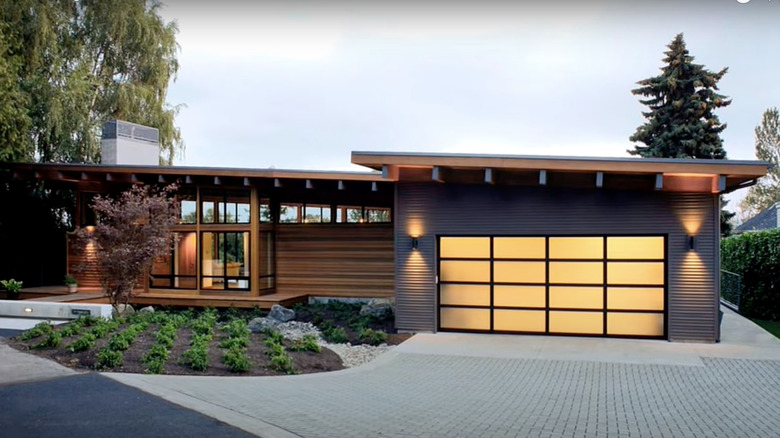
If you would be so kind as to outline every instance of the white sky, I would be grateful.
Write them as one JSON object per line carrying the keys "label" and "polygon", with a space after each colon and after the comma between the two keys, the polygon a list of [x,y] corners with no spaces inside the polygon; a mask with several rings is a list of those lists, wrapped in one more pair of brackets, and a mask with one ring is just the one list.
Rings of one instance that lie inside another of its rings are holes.
{"label": "white sky", "polygon": [[629,92],[637,81],[658,74],[667,44],[681,31],[695,60],[714,72],[729,66],[729,72],[719,84],[721,92],[733,99],[732,105],[716,113],[728,126],[722,137],[730,159],[754,159],[753,131],[765,109],[780,105],[780,0],[688,0],[476,1],[242,1],[168,0],[162,16],[178,22],[181,66],[178,78],[169,91],[169,103],[186,105],[176,120],[186,143],[186,154],[177,164],[199,166],[256,167],[345,170],[362,170],[349,163],[351,150],[531,154],[597,156],[627,156],[630,136],[643,121],[638,99]]}

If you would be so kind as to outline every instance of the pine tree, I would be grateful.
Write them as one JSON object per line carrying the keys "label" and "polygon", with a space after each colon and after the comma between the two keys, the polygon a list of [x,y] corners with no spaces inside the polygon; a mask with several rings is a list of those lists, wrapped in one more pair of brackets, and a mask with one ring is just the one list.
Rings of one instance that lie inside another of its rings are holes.
{"label": "pine tree", "polygon": [[650,109],[642,114],[647,122],[639,127],[629,139],[633,142],[642,142],[645,146],[637,145],[628,153],[645,157],[694,158],[723,159],[727,157],[722,145],[720,134],[726,127],[712,111],[717,108],[728,106],[731,102],[728,98],[717,93],[717,83],[727,71],[727,67],[716,73],[706,70],[703,65],[693,63],[694,57],[689,54],[682,34],[678,34],[668,46],[661,74],[638,82],[639,88],[632,90],[632,94],[645,97],[639,101]]}
{"label": "pine tree", "polygon": [[780,199],[780,111],[776,108],[772,108],[765,111],[760,125],[755,128],[755,152],[758,159],[770,162],[771,164],[766,176],[760,179],[756,185],[752,186],[740,204],[741,216],[751,217],[772,205]]}

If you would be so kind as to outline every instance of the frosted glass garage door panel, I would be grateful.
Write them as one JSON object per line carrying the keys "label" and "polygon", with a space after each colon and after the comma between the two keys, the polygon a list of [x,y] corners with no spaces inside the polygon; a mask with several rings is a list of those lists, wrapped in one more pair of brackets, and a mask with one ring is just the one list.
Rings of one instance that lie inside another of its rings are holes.
{"label": "frosted glass garage door panel", "polygon": [[440,258],[490,258],[490,237],[442,237],[440,240]]}
{"label": "frosted glass garage door panel", "polygon": [[490,261],[442,261],[440,265],[440,281],[445,282],[490,282]]}
{"label": "frosted glass garage door panel", "polygon": [[478,330],[490,330],[490,309],[444,308],[440,308],[440,325],[442,329]]}
{"label": "frosted glass garage door panel", "polygon": [[578,312],[556,311],[550,311],[549,316],[549,325],[550,333],[587,334],[603,334],[603,312]]}
{"label": "frosted glass garage door panel", "polygon": [[496,309],[494,312],[494,330],[501,331],[524,332],[545,332],[545,311],[519,310],[510,310]]}
{"label": "frosted glass garage door panel", "polygon": [[493,250],[494,258],[501,259],[513,258],[516,259],[544,259],[546,253],[545,242],[545,238],[541,237],[494,237]]}
{"label": "frosted glass garage door panel", "polygon": [[629,288],[609,287],[607,290],[607,305],[609,310],[651,310],[664,311],[664,288]]}
{"label": "frosted glass garage door panel", "polygon": [[612,335],[641,336],[663,336],[664,330],[664,318],[663,314],[625,313],[609,312],[607,315],[607,334]]}
{"label": "frosted glass garage door panel", "polygon": [[549,282],[552,284],[603,284],[603,262],[550,262],[549,266],[550,274]]}
{"label": "frosted glass garage door panel", "polygon": [[608,283],[614,285],[664,285],[664,262],[608,262],[607,267],[607,275]]}
{"label": "frosted glass garage door panel", "polygon": [[546,279],[545,272],[545,262],[506,262],[494,261],[494,281],[497,283],[545,283]]}
{"label": "frosted glass garage door panel", "polygon": [[490,307],[490,286],[486,285],[470,285],[442,284],[440,287],[440,305],[483,306]]}
{"label": "frosted glass garage door panel", "polygon": [[546,304],[546,292],[544,286],[508,286],[494,285],[494,305],[497,307],[522,307],[545,308]]}
{"label": "frosted glass garage door panel", "polygon": [[550,308],[557,308],[584,309],[603,309],[604,296],[602,287],[595,288],[591,287],[550,287]]}
{"label": "frosted glass garage door panel", "polygon": [[660,260],[664,259],[664,238],[659,236],[645,237],[607,237],[607,257],[611,259],[656,259]]}
{"label": "frosted glass garage door panel", "polygon": [[551,259],[603,259],[603,237],[549,237],[549,255]]}

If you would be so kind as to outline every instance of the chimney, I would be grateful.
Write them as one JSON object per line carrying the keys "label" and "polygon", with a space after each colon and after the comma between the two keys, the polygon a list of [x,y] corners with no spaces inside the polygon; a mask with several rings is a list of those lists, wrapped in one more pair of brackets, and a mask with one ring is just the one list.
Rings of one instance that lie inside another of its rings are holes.
{"label": "chimney", "polygon": [[113,165],[150,165],[155,166],[159,165],[159,133],[157,129],[145,126],[113,119],[104,124],[101,139],[101,163]]}

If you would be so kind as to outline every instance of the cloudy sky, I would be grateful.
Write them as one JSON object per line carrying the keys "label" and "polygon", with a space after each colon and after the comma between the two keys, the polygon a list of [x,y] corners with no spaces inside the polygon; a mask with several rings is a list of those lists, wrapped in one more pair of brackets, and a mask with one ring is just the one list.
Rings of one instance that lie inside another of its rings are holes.
{"label": "cloudy sky", "polygon": [[710,70],[730,69],[720,84],[721,92],[734,100],[731,106],[716,113],[729,125],[723,136],[730,159],[753,159],[753,131],[765,109],[780,105],[780,0],[713,0],[449,1],[211,1],[167,0],[163,17],[178,21],[181,66],[177,81],[170,87],[169,102],[187,104],[176,120],[186,143],[186,153],[176,164],[198,166],[259,167],[360,170],[349,163],[351,150],[416,151],[599,156],[625,156],[629,137],[642,122],[643,107],[630,92],[637,81],[658,74],[665,46],[681,31],[693,56]]}

